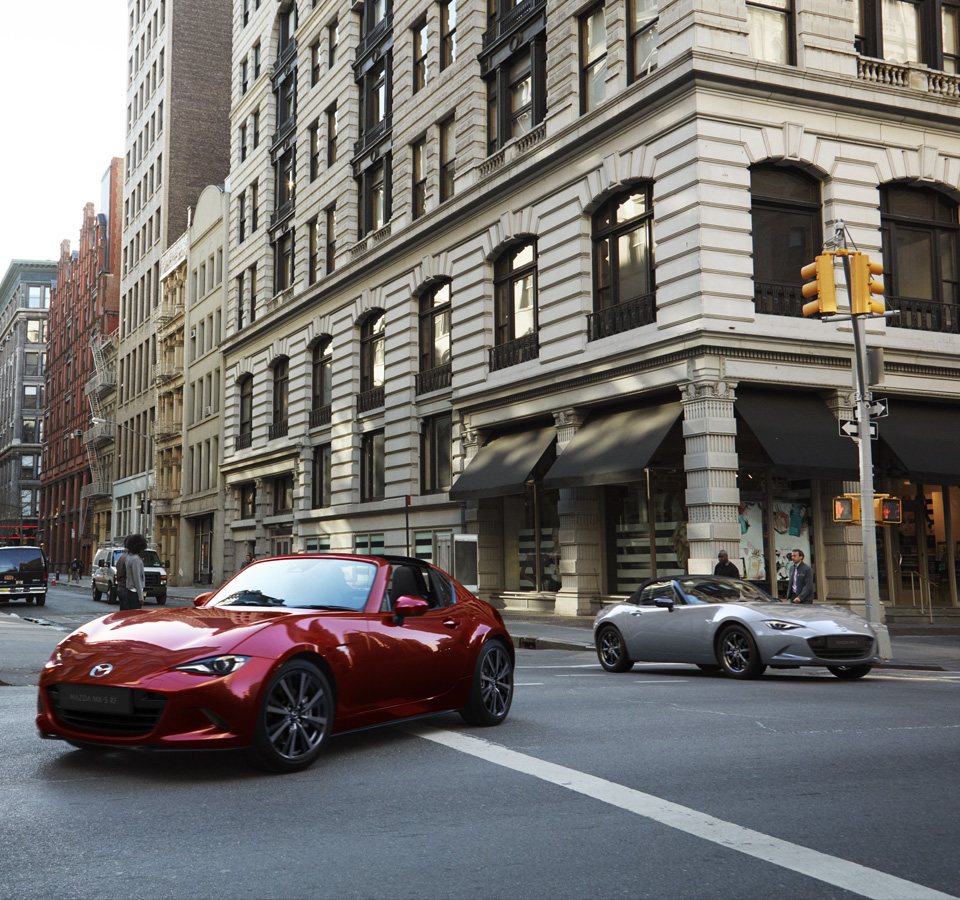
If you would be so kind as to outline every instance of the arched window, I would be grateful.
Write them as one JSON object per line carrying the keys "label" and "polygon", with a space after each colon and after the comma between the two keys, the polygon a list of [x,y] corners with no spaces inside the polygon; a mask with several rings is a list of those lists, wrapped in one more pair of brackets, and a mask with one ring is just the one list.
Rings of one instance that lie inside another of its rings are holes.
{"label": "arched window", "polygon": [[250,374],[242,378],[239,383],[239,430],[236,440],[236,449],[242,449],[250,446],[252,439],[253,413],[253,378]]}
{"label": "arched window", "polygon": [[881,187],[881,221],[884,256],[884,280],[887,307],[901,310],[901,317],[889,320],[890,326],[954,333],[960,332],[960,284],[958,252],[958,204],[934,189],[895,185]]}
{"label": "arched window", "polygon": [[285,357],[278,360],[273,367],[273,420],[269,430],[269,439],[273,439],[286,436],[288,429],[289,399],[289,361]]}
{"label": "arched window", "polygon": [[310,428],[329,424],[331,416],[332,382],[332,362],[331,337],[325,337],[314,345],[312,353],[312,403],[310,417]]}
{"label": "arched window", "polygon": [[501,253],[495,264],[494,279],[495,323],[495,347],[491,350],[490,365],[492,371],[537,358],[539,354],[538,336],[537,281],[537,248],[535,238],[524,242],[511,245]]}
{"label": "arched window", "polygon": [[385,345],[385,313],[380,309],[371,311],[361,325],[361,374],[360,395],[358,399],[358,412],[365,412],[384,405]]}
{"label": "arched window", "polygon": [[417,393],[423,393],[450,386],[451,334],[451,305],[450,282],[444,282],[433,286],[423,292],[419,300],[419,374],[417,380]]}
{"label": "arched window", "polygon": [[594,312],[589,321],[589,339],[593,340],[653,323],[656,317],[655,276],[654,270],[652,186],[643,184],[609,198],[594,214],[592,224],[594,294]]}
{"label": "arched window", "polygon": [[802,304],[800,268],[812,261],[822,250],[821,182],[798,169],[764,165],[751,168],[751,199],[755,302],[755,311],[769,314],[799,316]]}

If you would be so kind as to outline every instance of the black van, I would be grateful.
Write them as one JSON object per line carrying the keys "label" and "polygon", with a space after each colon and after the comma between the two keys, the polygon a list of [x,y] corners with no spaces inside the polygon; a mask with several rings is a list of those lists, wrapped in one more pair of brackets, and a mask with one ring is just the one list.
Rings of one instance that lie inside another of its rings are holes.
{"label": "black van", "polygon": [[47,563],[39,546],[16,546],[0,547],[0,602],[16,599],[23,599],[28,603],[35,601],[38,606],[45,605],[48,578]]}

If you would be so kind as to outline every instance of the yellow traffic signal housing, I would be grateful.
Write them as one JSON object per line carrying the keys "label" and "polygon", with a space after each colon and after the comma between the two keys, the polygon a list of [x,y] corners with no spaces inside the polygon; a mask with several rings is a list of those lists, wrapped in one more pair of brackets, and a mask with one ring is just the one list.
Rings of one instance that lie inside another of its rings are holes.
{"label": "yellow traffic signal housing", "polygon": [[851,524],[855,524],[859,523],[861,519],[860,504],[860,499],[859,495],[844,495],[846,496],[835,497],[833,501],[833,521],[837,523]]}
{"label": "yellow traffic signal housing", "polygon": [[852,315],[873,314],[883,314],[885,310],[885,305],[882,297],[873,297],[883,294],[884,288],[882,283],[872,280],[871,276],[883,274],[883,265],[877,262],[871,262],[866,254],[858,253],[850,253],[850,283],[848,287],[851,306]]}
{"label": "yellow traffic signal housing", "polygon": [[902,507],[900,498],[881,495],[875,498],[875,515],[877,524],[884,526],[902,523]]}
{"label": "yellow traffic signal housing", "polygon": [[815,298],[804,304],[802,308],[804,317],[813,315],[828,316],[835,315],[837,311],[833,253],[825,253],[817,256],[815,261],[801,268],[801,276],[807,283],[802,286],[802,297],[807,298]]}

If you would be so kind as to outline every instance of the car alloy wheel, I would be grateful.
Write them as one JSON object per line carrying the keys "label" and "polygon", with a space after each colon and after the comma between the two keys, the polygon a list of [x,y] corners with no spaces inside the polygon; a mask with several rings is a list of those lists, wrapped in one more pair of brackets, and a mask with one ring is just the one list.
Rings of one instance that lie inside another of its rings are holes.
{"label": "car alloy wheel", "polygon": [[484,726],[498,725],[506,718],[512,702],[513,688],[513,664],[507,649],[499,641],[491,640],[482,649],[478,658],[470,694],[467,705],[461,712],[461,716],[468,724]]}
{"label": "car alloy wheel", "polygon": [[629,657],[626,651],[622,636],[617,628],[612,626],[605,626],[598,632],[596,646],[599,662],[604,669],[611,672],[620,673],[628,671],[632,668],[634,663]]}
{"label": "car alloy wheel", "polygon": [[742,679],[751,679],[759,677],[767,667],[761,661],[755,642],[747,630],[740,626],[733,626],[723,631],[719,639],[719,657],[720,663],[725,672],[733,678]]}
{"label": "car alloy wheel", "polygon": [[281,667],[271,680],[266,690],[258,718],[254,743],[248,754],[249,760],[259,768],[276,772],[293,772],[308,767],[321,752],[332,731],[334,718],[334,701],[333,692],[325,675],[313,664],[304,660],[292,660]]}

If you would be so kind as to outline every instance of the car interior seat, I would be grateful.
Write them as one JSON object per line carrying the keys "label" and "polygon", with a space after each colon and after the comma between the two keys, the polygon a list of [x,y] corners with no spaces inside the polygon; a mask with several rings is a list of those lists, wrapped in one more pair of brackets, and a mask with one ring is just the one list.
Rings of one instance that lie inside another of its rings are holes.
{"label": "car interior seat", "polygon": [[422,584],[418,574],[411,566],[398,566],[393,571],[390,592],[391,606],[402,596],[417,596],[429,601],[429,597]]}

